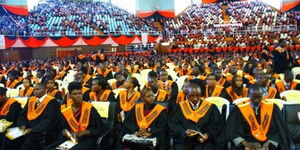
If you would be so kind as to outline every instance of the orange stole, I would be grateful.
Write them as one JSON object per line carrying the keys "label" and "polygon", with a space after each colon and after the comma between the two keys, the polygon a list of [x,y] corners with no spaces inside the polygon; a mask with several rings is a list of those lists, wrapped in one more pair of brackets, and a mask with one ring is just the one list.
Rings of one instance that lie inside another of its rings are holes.
{"label": "orange stole", "polygon": [[183,92],[182,90],[178,92],[176,103],[179,103],[185,100],[186,98],[186,93],[185,95],[184,90]]}
{"label": "orange stole", "polygon": [[163,90],[159,90],[158,93],[157,97],[157,101],[164,101],[165,99],[168,94],[169,93]]}
{"label": "orange stole", "polygon": [[198,109],[197,110],[193,110],[190,105],[189,102],[189,100],[185,100],[185,101],[179,103],[181,109],[185,118],[192,121],[196,123],[202,118],[205,116],[212,104],[209,102],[205,100],[202,100],[202,102]]}
{"label": "orange stole", "polygon": [[225,84],[226,80],[226,78],[222,77],[221,77],[217,83],[217,85],[222,86]]}
{"label": "orange stole", "polygon": [[276,97],[277,92],[276,88],[274,88],[270,86],[268,88],[268,94],[264,97],[262,98],[265,99],[271,99]]}
{"label": "orange stole", "polygon": [[164,82],[160,80],[158,81],[159,89],[165,90],[167,89],[171,89],[173,82],[174,81],[169,80],[167,81],[167,85],[164,89],[163,83]]}
{"label": "orange stole", "polygon": [[155,106],[147,116],[144,116],[144,102],[142,103],[136,104],[135,110],[136,120],[138,125],[140,129],[145,129],[149,128],[149,127],[151,124],[159,115],[164,109],[167,109],[164,106],[157,104]]}
{"label": "orange stole", "polygon": [[111,90],[108,90],[108,89],[104,91],[101,96],[97,97],[97,96],[96,92],[91,92],[89,93],[90,99],[90,100],[101,101],[107,101],[109,96],[111,92]]}
{"label": "orange stole", "polygon": [[[283,81],[281,80],[277,80],[275,83],[275,84],[277,88],[279,93],[286,91],[286,89]],[[290,84],[291,91],[292,90],[294,90],[296,88],[297,84],[296,82],[292,81]]]}
{"label": "orange stole", "polygon": [[135,92],[133,96],[131,98],[130,97],[128,102],[128,100],[127,93],[128,95],[128,90],[122,90],[124,91],[120,91],[119,95],[120,99],[120,105],[121,109],[125,111],[126,112],[130,111],[133,107],[134,106],[136,101],[140,98],[140,92]]}
{"label": "orange stole", "polygon": [[8,113],[12,104],[18,101],[14,100],[16,99],[10,98],[9,98],[5,104],[3,106],[0,112],[0,116],[6,116]]}
{"label": "orange stole", "polygon": [[231,86],[226,89],[226,90],[229,96],[231,97],[232,101],[234,101],[241,98],[249,96],[248,95],[248,88],[243,88],[242,94],[240,96],[236,94],[236,93],[232,88],[232,86]]}
{"label": "orange stole", "polygon": [[103,75],[103,77],[106,77],[110,72],[110,70],[109,69],[105,69],[104,73],[100,68],[97,70],[98,74],[99,75]]}
{"label": "orange stole", "polygon": [[92,105],[90,103],[82,101],[82,104],[81,109],[82,107],[80,118],[78,123],[77,119],[75,117],[71,106],[63,105],[61,107],[61,111],[63,115],[67,121],[69,125],[73,132],[77,132],[86,131],[87,128],[89,124],[90,118],[90,114],[92,107]]}
{"label": "orange stole", "polygon": [[14,89],[12,88],[16,88],[15,87],[19,82],[19,80],[14,80],[12,83],[9,79],[6,83],[6,87],[9,88]]}
{"label": "orange stole", "polygon": [[92,78],[92,75],[91,77],[88,73],[83,80],[83,85],[86,85],[88,81]]}
{"label": "orange stole", "polygon": [[25,94],[25,89],[21,90],[20,89],[19,96],[22,97],[27,97],[31,96],[34,89],[33,87],[30,87],[26,92]]}
{"label": "orange stole", "polygon": [[35,118],[39,117],[46,107],[49,102],[55,98],[48,96],[47,95],[40,105],[35,109],[37,97],[33,96],[28,100],[28,102],[27,119],[31,121],[32,120],[37,119]]}
{"label": "orange stole", "polygon": [[260,122],[261,124],[258,123],[253,110],[249,103],[238,105],[239,108],[243,116],[247,122],[249,124],[252,136],[258,140],[262,142],[263,142],[267,140],[267,136],[266,136],[269,130],[271,119],[272,121],[272,116],[274,104],[270,103],[267,103],[263,101],[262,100],[260,108],[261,110],[260,116],[261,120]]}
{"label": "orange stole", "polygon": [[206,93],[205,97],[210,97],[219,96],[221,94],[223,87],[216,85],[212,93],[211,92],[211,96],[209,96],[208,91],[208,87],[206,84],[206,88],[205,95]]}

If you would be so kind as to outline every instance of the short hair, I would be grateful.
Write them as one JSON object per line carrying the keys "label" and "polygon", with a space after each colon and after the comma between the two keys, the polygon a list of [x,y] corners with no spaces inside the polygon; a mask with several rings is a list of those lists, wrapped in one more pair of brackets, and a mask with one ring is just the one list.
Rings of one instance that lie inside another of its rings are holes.
{"label": "short hair", "polygon": [[103,77],[101,76],[99,76],[94,79],[93,80],[93,81],[97,81],[99,85],[100,85],[102,89],[110,89],[110,85],[109,85],[107,80]]}
{"label": "short hair", "polygon": [[84,74],[87,74],[88,72],[86,67],[81,67],[80,71]]}
{"label": "short hair", "polygon": [[157,78],[158,76],[156,72],[154,71],[150,71],[148,74],[148,78]]}
{"label": "short hair", "polygon": [[41,83],[37,83],[33,86],[38,86],[44,89],[46,89],[46,88],[45,84]]}
{"label": "short hair", "polygon": [[200,93],[199,93],[200,95],[202,91],[200,85],[199,85],[196,83],[192,81],[191,82],[188,88],[188,96],[189,95],[191,91],[189,89],[196,89],[198,92],[198,89]]}
{"label": "short hair", "polygon": [[142,100],[145,96],[147,92],[153,92],[151,88],[148,88],[146,87],[142,89],[141,94],[141,95]]}
{"label": "short hair", "polygon": [[0,96],[6,95],[7,89],[3,87],[0,87]]}
{"label": "short hair", "polygon": [[82,90],[82,86],[81,83],[73,81],[74,82],[69,83],[68,88],[69,93],[73,91],[74,90]]}
{"label": "short hair", "polygon": [[254,84],[249,86],[248,95],[250,95],[250,92],[253,91],[261,91],[261,87],[257,84]]}

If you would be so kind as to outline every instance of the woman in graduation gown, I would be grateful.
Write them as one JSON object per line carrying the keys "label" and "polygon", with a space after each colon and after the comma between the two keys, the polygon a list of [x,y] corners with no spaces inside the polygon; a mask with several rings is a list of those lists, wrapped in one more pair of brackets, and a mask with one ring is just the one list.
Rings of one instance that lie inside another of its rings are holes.
{"label": "woman in graduation gown", "polygon": [[99,101],[115,101],[115,97],[112,91],[111,90],[109,85],[106,79],[102,77],[96,77],[92,82],[92,90],[89,94],[90,100]]}
{"label": "woman in graduation gown", "polygon": [[[163,106],[159,104],[155,104],[155,98],[153,93],[151,89],[150,88],[146,88],[142,90],[141,95],[141,99],[144,101],[140,103],[135,105],[134,108],[129,111],[126,116],[124,121],[123,132],[122,137],[126,134],[134,134],[139,137],[147,137],[152,138],[156,137],[158,141],[158,145],[154,149],[165,150],[167,147],[166,141],[167,127],[168,129],[167,120],[168,114],[166,108]],[[148,149],[149,149],[149,147],[144,145],[132,144],[127,143],[123,146],[128,147],[133,150]]]}
{"label": "woman in graduation gown", "polygon": [[73,102],[71,106],[62,105],[61,108],[60,119],[61,117],[61,128],[63,131],[63,135],[61,135],[59,139],[52,144],[47,147],[46,150],[55,150],[58,146],[64,142],[69,139],[66,134],[66,130],[70,131],[75,137],[77,140],[78,144],[71,148],[70,150],[96,150],[96,143],[97,139],[103,130],[103,126],[102,121],[98,113],[94,107],[89,103],[82,100],[83,95],[81,90],[82,88],[81,84],[77,82],[73,82],[69,84],[68,88],[70,95],[69,95]]}
{"label": "woman in graduation gown", "polygon": [[238,99],[243,98],[248,96],[248,88],[244,87],[243,84],[243,78],[239,76],[234,76],[232,80],[231,87],[230,85],[227,89],[226,87],[226,91],[228,95],[228,99],[231,103]]}
{"label": "woman in graduation gown", "polygon": [[192,82],[187,89],[187,100],[180,102],[170,115],[169,120],[169,125],[170,133],[174,140],[175,145],[174,146],[175,150],[185,150],[189,149],[204,150],[212,150],[216,149],[221,150],[223,147],[221,139],[218,138],[218,136],[222,136],[224,122],[218,109],[215,105],[201,98],[201,90],[200,86]]}
{"label": "woman in graduation gown", "polygon": [[62,94],[58,89],[58,85],[54,80],[53,78],[46,78],[45,81],[45,85],[47,89],[47,94],[52,97],[56,98],[58,100],[62,103],[63,99]]}
{"label": "woman in graduation gown", "polygon": [[244,104],[239,104],[238,106],[234,107],[230,114],[226,123],[226,128],[225,133],[227,140],[232,142],[231,150],[245,150],[245,148],[252,149],[256,150],[260,148],[270,150],[290,150],[289,138],[287,134],[287,130],[282,118],[280,110],[276,104],[265,102],[267,101],[262,101],[262,89],[257,85],[250,86],[248,94],[250,98],[249,99],[250,101]]}
{"label": "woman in graduation gown", "polygon": [[31,82],[32,81],[28,78],[24,78],[26,79],[23,79],[23,83],[24,89],[20,90],[19,93],[19,97],[28,97],[33,96],[33,88]]}
{"label": "woman in graduation gown", "polygon": [[[133,77],[129,77],[124,83],[125,90],[120,91],[119,95],[117,99],[117,104],[116,108],[118,116],[118,121],[123,123],[121,115],[120,113],[123,111],[125,114],[131,110],[134,106],[137,100],[139,100],[140,96],[139,87],[140,86],[138,81],[137,79]],[[136,92],[135,88],[138,87],[137,91]]]}

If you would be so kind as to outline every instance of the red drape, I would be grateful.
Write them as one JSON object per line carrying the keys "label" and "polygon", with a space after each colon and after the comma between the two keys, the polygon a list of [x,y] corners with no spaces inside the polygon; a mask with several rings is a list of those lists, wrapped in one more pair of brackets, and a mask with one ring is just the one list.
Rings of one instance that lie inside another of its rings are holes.
{"label": "red drape", "polygon": [[118,37],[112,37],[114,36],[111,37],[114,41],[120,45],[127,45],[132,43],[135,38],[135,36],[129,37],[122,35]]}
{"label": "red drape", "polygon": [[157,11],[159,14],[167,18],[174,18],[175,17],[175,13],[174,10],[161,10]]}
{"label": "red drape", "polygon": [[136,13],[138,17],[143,18],[145,18],[151,16],[156,12],[154,11],[137,11]]}
{"label": "red drape", "polygon": [[5,45],[6,49],[7,49],[13,46],[16,42],[18,38],[17,38],[13,40],[8,39],[10,38],[5,37]]}
{"label": "red drape", "polygon": [[217,0],[202,0],[202,3],[207,4],[217,2]]}
{"label": "red drape", "polygon": [[90,46],[96,46],[101,45],[104,41],[108,39],[109,38],[101,38],[97,36],[93,36],[91,39],[87,39],[83,37],[82,36],[83,41],[89,45]]}
{"label": "red drape", "polygon": [[78,41],[79,37],[75,38],[76,39],[71,39],[65,36],[63,36],[63,37],[57,40],[52,39],[50,38],[53,42],[59,46],[64,47],[69,47],[76,43]]}
{"label": "red drape", "polygon": [[5,9],[11,13],[18,15],[28,15],[29,14],[28,9],[26,6],[16,6],[6,5],[2,5]]}
{"label": "red drape", "polygon": [[24,39],[20,38],[21,40],[24,44],[25,45],[32,48],[37,48],[43,46],[46,42],[48,38],[45,38],[41,40],[39,40],[33,37],[29,37],[28,39]]}
{"label": "red drape", "polygon": [[281,10],[280,8],[281,12],[285,12],[295,7],[300,4],[300,1],[286,1],[288,2],[283,2],[282,5]]}
{"label": "red drape", "polygon": [[155,42],[158,37],[159,36],[154,36],[148,35],[148,42],[150,43]]}

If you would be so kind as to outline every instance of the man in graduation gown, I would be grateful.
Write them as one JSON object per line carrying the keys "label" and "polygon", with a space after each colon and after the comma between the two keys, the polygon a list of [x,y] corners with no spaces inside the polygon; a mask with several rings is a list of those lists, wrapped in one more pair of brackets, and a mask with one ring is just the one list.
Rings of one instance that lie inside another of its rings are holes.
{"label": "man in graduation gown", "polygon": [[273,52],[272,53],[273,57],[274,71],[276,73],[283,73],[284,71],[289,69],[289,52],[285,50],[286,41],[282,39],[280,39],[277,46]]}
{"label": "man in graduation gown", "polygon": [[170,115],[169,120],[169,127],[171,136],[174,138],[174,146],[175,150],[186,150],[190,149],[197,150],[205,150],[222,149],[222,145],[220,139],[219,141],[218,136],[221,136],[223,132],[222,129],[224,124],[224,120],[222,118],[217,106],[201,98],[201,90],[200,86],[194,83],[191,83],[187,91],[187,100],[180,102]]}
{"label": "man in graduation gown", "polygon": [[256,75],[256,81],[257,81],[256,83],[261,87],[262,91],[263,99],[269,99],[276,98],[280,98],[279,93],[276,88],[275,88],[270,85],[270,81],[267,74],[265,72],[261,72]]}
{"label": "man in graduation gown", "polygon": [[167,91],[163,90],[164,89],[159,89],[158,77],[156,72],[152,71],[151,70],[148,74],[148,84],[147,82],[145,88],[151,88],[153,93],[154,93],[155,97],[155,100],[158,101],[168,101],[170,98],[170,96]]}
{"label": "man in graduation gown", "polygon": [[204,88],[203,92],[202,93],[204,98],[211,97],[222,97],[228,99],[228,94],[227,94],[225,89],[221,86],[217,85],[216,75],[212,73],[208,75],[207,74],[207,78],[206,80],[207,84]]}
{"label": "man in graduation gown", "polygon": [[97,72],[99,76],[103,76],[106,80],[109,80],[113,78],[113,75],[111,70],[107,68],[106,67],[104,63],[100,63],[99,65],[99,69],[98,67]]}
{"label": "man in graduation gown", "polygon": [[262,148],[271,150],[275,150],[279,149],[284,150],[289,150],[288,137],[286,130],[286,126],[283,121],[280,110],[276,104],[266,102],[262,100],[262,89],[257,85],[252,85],[249,89],[249,93],[248,93],[250,101],[246,103],[235,106],[229,116],[226,126],[226,138],[233,143],[231,150],[244,150],[245,148],[254,149]]}
{"label": "man in graduation gown", "polygon": [[[22,109],[21,106],[15,99],[6,97],[6,91],[7,91],[4,87],[0,87],[0,120],[6,122],[11,122],[12,124],[6,127],[6,128],[10,126],[14,126],[15,122],[16,123],[18,116]],[[6,129],[2,127],[0,134],[0,144],[1,146],[2,139],[5,135],[4,134]]]}
{"label": "man in graduation gown", "polygon": [[43,143],[48,144],[54,141],[58,132],[57,128],[59,123],[58,119],[59,107],[59,102],[52,97],[46,95],[46,89],[44,85],[40,83],[34,85],[34,96],[30,97],[27,103],[19,116],[17,121],[16,126],[21,128],[25,134],[25,135],[21,137],[14,140],[9,140],[7,137],[3,138],[3,142],[0,149],[15,150],[34,150],[42,148]]}
{"label": "man in graduation gown", "polygon": [[61,106],[61,111],[60,115],[61,127],[60,127],[63,131],[64,135],[61,135],[60,138],[46,148],[48,150],[52,149],[54,150],[61,144],[67,140],[69,140],[65,133],[65,129],[74,134],[76,139],[78,139],[78,144],[71,148],[71,150],[96,150],[96,141],[100,134],[103,129],[102,121],[96,109],[89,103],[82,100],[83,95],[81,90],[82,90],[81,84],[77,82],[71,82],[68,87],[69,92],[69,96],[72,101],[72,106],[68,106],[65,104]]}
{"label": "man in graduation gown", "polygon": [[300,90],[300,83],[299,85],[296,81],[292,80],[294,79],[294,77],[291,71],[285,71],[284,74],[284,80],[276,80],[275,82],[276,88],[279,93],[289,90]]}

